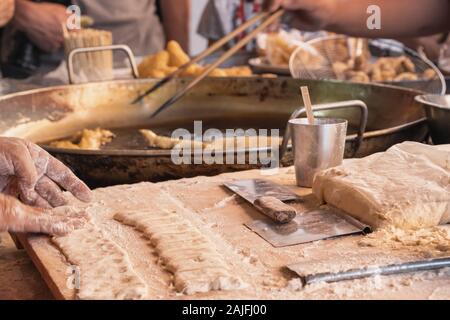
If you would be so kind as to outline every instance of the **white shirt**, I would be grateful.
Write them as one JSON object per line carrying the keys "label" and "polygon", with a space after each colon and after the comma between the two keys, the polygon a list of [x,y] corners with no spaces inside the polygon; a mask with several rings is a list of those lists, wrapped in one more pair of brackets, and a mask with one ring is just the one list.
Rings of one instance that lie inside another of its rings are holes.
{"label": "white shirt", "polygon": [[82,14],[92,17],[95,21],[94,28],[108,30],[113,33],[113,39],[115,44],[125,44],[131,47],[135,55],[141,56],[157,52],[163,49],[165,43],[165,39],[162,26],[156,13],[156,9],[155,0],[74,0],[73,3],[80,6]]}

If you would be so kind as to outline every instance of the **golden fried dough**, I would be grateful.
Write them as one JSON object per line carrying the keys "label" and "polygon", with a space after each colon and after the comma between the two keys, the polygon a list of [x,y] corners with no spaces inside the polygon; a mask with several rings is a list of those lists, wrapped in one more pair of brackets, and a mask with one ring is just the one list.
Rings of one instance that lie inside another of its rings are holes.
{"label": "golden fried dough", "polygon": [[199,75],[204,69],[203,67],[197,64],[194,64],[190,66],[181,73],[181,76],[184,76],[191,77]]}
{"label": "golden fried dough", "polygon": [[432,80],[437,78],[437,74],[436,71],[431,68],[429,68],[425,70],[422,75],[422,78],[426,80]]}
{"label": "golden fried dough", "polygon": [[352,60],[349,60],[345,62],[336,62],[332,64],[332,68],[338,79],[359,82],[381,82],[404,81],[413,81],[421,79],[425,79],[426,80],[434,78],[436,75],[432,69],[427,70],[421,74],[416,71],[416,66],[410,58],[406,56],[399,56],[397,57],[384,57],[380,58],[371,64],[365,63],[356,68]]}
{"label": "golden fried dough", "polygon": [[139,75],[142,77],[154,77],[150,74],[155,70],[159,70],[167,68],[169,64],[169,53],[166,51],[162,51],[160,52],[150,56],[146,57],[138,67]]}
{"label": "golden fried dough", "polygon": [[167,50],[170,56],[169,65],[175,67],[180,67],[185,64],[189,62],[190,60],[189,56],[184,52],[182,48],[179,44],[178,42],[172,40],[168,42],[167,46]]}
{"label": "golden fried dough", "polygon": [[[146,57],[139,66],[139,74],[141,78],[163,78],[173,73],[180,67],[191,61],[189,57],[183,50],[179,44],[175,41],[170,41],[167,45],[167,49],[156,54]],[[236,67],[224,69],[220,68],[214,69],[209,76],[214,77],[243,77],[252,76],[252,72],[250,68],[246,66]],[[185,69],[181,74],[182,77],[194,77],[200,75],[206,68],[198,64],[194,64]]]}
{"label": "golden fried dough", "polygon": [[418,75],[414,73],[410,72],[405,72],[398,75],[394,78],[394,81],[413,81],[418,80]]}
{"label": "golden fried dough", "polygon": [[99,150],[101,146],[110,142],[111,142],[114,137],[114,135],[111,131],[98,128],[94,130],[85,129],[75,135],[72,139],[68,140],[55,141],[49,144],[52,147],[70,149]]}
{"label": "golden fried dough", "polygon": [[224,69],[225,72],[228,77],[248,77],[253,75],[252,72],[252,71],[249,67],[245,66],[241,66],[239,67],[233,67]]}

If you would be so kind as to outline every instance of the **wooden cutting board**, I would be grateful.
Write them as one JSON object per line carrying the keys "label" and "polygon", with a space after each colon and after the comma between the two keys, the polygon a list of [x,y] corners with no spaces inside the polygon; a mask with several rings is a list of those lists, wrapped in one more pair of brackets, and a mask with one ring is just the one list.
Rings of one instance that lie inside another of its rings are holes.
{"label": "wooden cutting board", "polygon": [[[201,177],[153,184],[147,183],[94,190],[94,201],[86,208],[109,237],[128,252],[133,268],[147,283],[150,289],[147,299],[343,299],[400,299],[450,298],[447,288],[450,284],[450,271],[432,272],[357,280],[331,284],[322,284],[300,289],[293,273],[287,270],[285,266],[303,262],[305,272],[313,273],[331,269],[348,269],[371,264],[385,264],[423,258],[423,253],[406,248],[387,251],[383,249],[357,245],[362,236],[353,236],[276,249],[243,225],[251,219],[264,219],[254,208],[222,186],[224,182],[236,179],[267,179],[289,187],[296,193],[305,197],[304,203],[294,205],[299,212],[317,207],[317,203],[310,190],[295,187],[294,168],[287,168],[272,176],[262,175],[259,170],[227,174],[209,178]],[[165,205],[175,206],[180,214],[185,215],[215,243],[233,269],[249,286],[245,290],[217,292],[188,296],[177,294],[171,286],[171,275],[160,266],[152,250],[136,231],[113,220],[111,216],[122,210],[160,210]],[[67,286],[70,273],[66,259],[46,236],[32,235],[19,235],[19,240],[26,250],[55,297],[59,299],[75,299],[76,291]]]}

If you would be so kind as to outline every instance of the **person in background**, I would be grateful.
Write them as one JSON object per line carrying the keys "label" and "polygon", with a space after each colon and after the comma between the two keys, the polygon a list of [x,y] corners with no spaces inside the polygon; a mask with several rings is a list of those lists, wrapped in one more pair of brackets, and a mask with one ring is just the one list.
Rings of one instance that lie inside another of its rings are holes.
{"label": "person in background", "polygon": [[129,0],[125,1],[117,0],[74,0],[73,3],[80,6],[82,14],[90,16],[95,20],[94,28],[109,30],[113,32],[113,37],[116,44],[126,44],[130,46],[136,55],[142,56],[158,52],[164,48],[166,41],[171,40],[175,40],[182,46],[185,51],[189,52],[190,0],[159,0],[159,8],[162,24],[157,14],[157,2],[154,0]]}
{"label": "person in background", "polygon": [[[62,25],[65,25],[68,17],[67,6],[74,4],[81,8],[81,14],[89,16],[94,20],[93,28],[108,30],[112,32],[115,44],[126,44],[132,49],[135,55],[140,56],[146,55],[160,51],[164,47],[166,40],[177,40],[184,48],[188,50],[189,40],[190,0],[159,0],[162,22],[157,14],[157,0],[56,0],[41,1],[25,0],[15,0],[15,13],[9,27],[15,31],[24,34],[26,38],[25,42],[29,42],[38,48],[40,59],[43,65],[48,65],[47,69],[51,69],[57,66],[63,58],[62,48],[63,44],[63,34]],[[8,64],[26,50],[21,49],[22,44],[18,45],[19,49],[14,52],[7,52],[10,43],[15,40],[23,42],[23,39],[14,39],[14,34],[10,39],[3,40],[1,45],[3,65]],[[27,67],[31,62],[27,62],[21,64]],[[19,61],[30,57],[20,57]]]}
{"label": "person in background", "polygon": [[[82,14],[92,17],[94,21],[94,28],[109,30],[113,32],[115,43],[126,44],[132,48],[137,56],[157,52],[164,46],[165,38],[176,40],[186,49],[188,45],[189,37],[188,35],[190,0],[165,0],[160,2],[164,26],[162,26],[156,12],[156,0],[75,0],[71,2],[80,6]],[[45,52],[53,52],[62,47],[63,39],[61,25],[66,23],[67,16],[66,7],[69,3],[34,2],[27,0],[16,0],[16,11],[13,22],[18,29],[26,32],[30,39],[34,43]]]}
{"label": "person in background", "polygon": [[[291,18],[290,22],[291,26],[306,31],[325,30],[357,37],[376,38],[395,38],[411,48],[417,50],[421,47],[430,59],[436,62],[444,73],[449,73],[449,44],[448,33],[450,29],[450,0],[398,0],[394,1],[388,0],[360,0],[356,1],[348,0],[265,0],[263,9],[273,11],[283,6],[290,14]],[[374,5],[379,6],[381,15],[381,29],[371,29],[366,26],[369,15],[368,8]]]}
{"label": "person in background", "polygon": [[[0,232],[24,232],[45,233],[59,235],[63,235],[74,229],[82,226],[86,221],[86,217],[82,214],[73,214],[67,209],[58,214],[51,212],[49,208],[66,205],[67,200],[62,191],[66,190],[85,203],[91,200],[90,189],[59,161],[35,144],[20,139],[0,137]],[[0,26],[6,25],[12,17],[14,10],[14,0],[0,0]]]}
{"label": "person in background", "polygon": [[[0,38],[1,36],[1,28],[5,26],[12,18],[14,14],[15,6],[15,0],[0,0]],[[0,71],[0,78],[2,78],[2,74]]]}
{"label": "person in background", "polygon": [[13,17],[15,6],[15,0],[0,0],[0,27],[2,27],[8,23],[11,19]]}
{"label": "person in background", "polygon": [[[220,39],[235,29],[240,25],[244,23],[254,15],[262,11],[262,0],[209,0],[204,10],[197,30],[199,34],[208,40],[210,44]],[[246,47],[250,51],[255,48],[253,43]],[[241,36],[234,40],[230,44],[240,39],[245,36],[246,32],[244,32]]]}
{"label": "person in background", "polygon": [[[394,1],[389,0],[265,0],[264,8],[273,11],[282,7],[292,14],[291,25],[301,30],[310,31],[325,30],[357,37],[377,38],[382,37],[387,38],[418,37],[436,34],[442,32],[448,32],[450,28],[450,0],[398,0]],[[382,24],[380,29],[369,29],[366,24],[369,16],[368,8],[373,5],[380,7]]]}

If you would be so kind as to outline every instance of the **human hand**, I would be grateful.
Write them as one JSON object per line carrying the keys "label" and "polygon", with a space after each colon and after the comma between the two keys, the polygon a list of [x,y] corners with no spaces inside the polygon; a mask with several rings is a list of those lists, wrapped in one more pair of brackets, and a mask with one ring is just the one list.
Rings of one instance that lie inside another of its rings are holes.
{"label": "human hand", "polygon": [[83,212],[76,212],[68,207],[63,207],[50,211],[25,205],[18,200],[12,197],[6,195],[0,194],[0,233],[4,231],[26,233],[43,233],[53,235],[64,235],[74,230],[82,227],[88,220],[87,214]]}
{"label": "human hand", "polygon": [[281,7],[291,13],[291,17],[290,26],[305,31],[315,31],[325,29],[327,25],[331,24],[331,19],[334,8],[334,1],[326,0],[265,0],[262,7],[267,11],[275,11]]}
{"label": "human hand", "polygon": [[65,165],[38,146],[30,142],[21,139],[0,137],[0,192],[14,196],[20,196],[20,199],[26,204],[46,208],[61,206],[67,203],[67,201],[63,194],[62,189],[69,191],[76,197],[85,202],[89,202],[91,198],[91,194],[89,188],[80,180]]}
{"label": "human hand", "polygon": [[15,2],[15,0],[0,0],[0,27],[4,26],[5,25],[10,21],[14,14]]}
{"label": "human hand", "polygon": [[16,0],[16,12],[14,22],[19,29],[27,34],[28,38],[37,46],[44,51],[49,52],[53,52],[59,49],[62,45],[64,40],[62,28],[62,25],[66,23],[68,16],[66,9],[63,5],[50,3],[37,3],[26,0]]}

